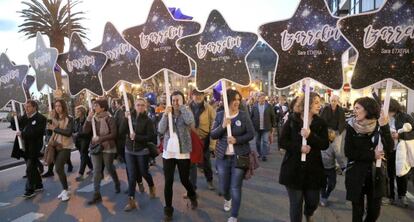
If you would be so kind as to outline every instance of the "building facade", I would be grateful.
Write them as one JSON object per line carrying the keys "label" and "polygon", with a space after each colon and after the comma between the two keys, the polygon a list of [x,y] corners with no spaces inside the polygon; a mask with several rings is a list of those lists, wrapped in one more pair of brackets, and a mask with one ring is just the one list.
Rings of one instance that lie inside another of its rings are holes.
{"label": "building facade", "polygon": [[[340,17],[373,11],[379,8],[383,5],[386,0],[326,0],[327,3],[333,15],[340,16]],[[353,90],[346,92],[343,90],[339,92],[342,102],[348,102],[352,104],[355,99],[361,96],[367,96],[372,94],[372,91],[376,92],[381,98],[385,98],[385,82],[376,84],[372,87],[367,88],[362,90]],[[414,90],[409,90],[398,84],[394,83],[393,86],[393,90],[391,94],[392,98],[398,100],[406,109],[408,113],[414,112]],[[353,49],[349,49],[343,56],[343,63],[345,64],[344,71],[344,79],[346,83],[350,83],[350,79],[352,78],[353,70],[356,60],[356,53]]]}

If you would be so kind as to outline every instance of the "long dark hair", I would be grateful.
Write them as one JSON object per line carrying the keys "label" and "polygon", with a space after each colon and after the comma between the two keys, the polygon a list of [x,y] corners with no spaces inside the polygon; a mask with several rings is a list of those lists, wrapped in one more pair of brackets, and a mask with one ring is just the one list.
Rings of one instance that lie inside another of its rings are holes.
{"label": "long dark hair", "polygon": [[[54,104],[59,103],[60,103],[60,104],[62,108],[62,119],[63,119],[69,116],[68,111],[67,105],[65,101],[61,99],[57,99],[54,103]],[[58,114],[56,118],[58,119],[60,118]]]}

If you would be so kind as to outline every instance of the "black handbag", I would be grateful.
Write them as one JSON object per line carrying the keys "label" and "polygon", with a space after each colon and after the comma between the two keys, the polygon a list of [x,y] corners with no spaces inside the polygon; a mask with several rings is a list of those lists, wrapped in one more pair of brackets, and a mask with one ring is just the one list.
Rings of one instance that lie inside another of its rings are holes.
{"label": "black handbag", "polygon": [[159,151],[157,147],[154,143],[150,142],[148,142],[147,145],[149,152],[149,156],[154,159],[159,155]]}
{"label": "black handbag", "polygon": [[92,146],[92,143],[89,147],[89,153],[92,155],[97,155],[101,153],[102,153],[103,149],[104,148],[100,145],[102,144],[93,144]]}
{"label": "black handbag", "polygon": [[250,160],[249,155],[246,156],[236,155],[236,163],[235,167],[240,169],[247,170],[249,168],[250,164]]}

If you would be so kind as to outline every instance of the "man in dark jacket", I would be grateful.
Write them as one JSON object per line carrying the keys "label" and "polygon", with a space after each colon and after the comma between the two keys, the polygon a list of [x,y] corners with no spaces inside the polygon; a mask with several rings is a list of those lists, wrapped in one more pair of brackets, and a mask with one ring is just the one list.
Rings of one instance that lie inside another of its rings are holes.
{"label": "man in dark jacket", "polygon": [[113,99],[114,107],[115,108],[114,112],[113,117],[116,123],[118,135],[117,136],[116,143],[118,160],[123,163],[125,163],[125,150],[124,152],[125,147],[125,143],[126,135],[121,133],[120,129],[121,125],[122,122],[125,117],[125,113],[122,106],[122,100],[118,98],[119,99]]}
{"label": "man in dark jacket", "polygon": [[251,116],[252,122],[256,132],[256,143],[257,151],[259,155],[262,159],[262,161],[267,161],[267,156],[269,149],[269,144],[271,144],[273,140],[273,133],[276,126],[275,114],[272,107],[266,102],[264,93],[260,93],[258,100],[258,103],[254,105],[252,109]]}
{"label": "man in dark jacket", "polygon": [[[43,146],[43,136],[45,131],[46,125],[46,118],[38,112],[38,106],[36,102],[32,100],[28,100],[25,105],[25,115],[18,119],[19,123],[20,131],[16,135],[21,137],[23,141],[23,147],[20,147],[16,139],[13,149],[12,157],[16,157],[20,155],[20,157],[24,157],[26,161],[26,171],[27,179],[24,196],[22,197],[29,198],[35,197],[36,193],[43,190],[43,186],[39,170],[39,162],[40,152]],[[16,130],[15,122],[12,120],[12,128]]]}
{"label": "man in dark jacket", "polygon": [[339,97],[333,94],[330,98],[330,104],[325,106],[322,110],[320,116],[326,123],[328,127],[329,130],[335,132],[335,136],[330,146],[334,146],[333,147],[337,154],[344,156],[343,146],[343,142],[345,135],[345,124],[346,126],[345,117],[345,112],[343,108],[339,105]]}

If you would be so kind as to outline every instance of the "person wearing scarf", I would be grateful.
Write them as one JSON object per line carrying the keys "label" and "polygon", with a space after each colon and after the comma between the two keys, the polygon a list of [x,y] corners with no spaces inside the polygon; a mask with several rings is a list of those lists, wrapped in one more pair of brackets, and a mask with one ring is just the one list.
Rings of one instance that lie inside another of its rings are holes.
{"label": "person wearing scarf", "polygon": [[[372,221],[376,221],[380,215],[381,201],[382,197],[386,196],[386,171],[376,167],[376,160],[382,159],[382,166],[387,163],[384,161],[392,149],[393,143],[388,122],[388,117],[381,112],[379,104],[373,99],[368,97],[358,98],[354,103],[354,117],[349,120],[346,126],[345,149],[345,154],[348,159],[348,162],[345,177],[346,195],[346,199],[352,202],[352,222]],[[378,149],[379,140],[383,146],[383,150]],[[365,208],[366,205],[366,217],[363,219]],[[367,203],[365,206],[365,197],[366,196]]]}
{"label": "person wearing scarf", "polygon": [[68,184],[67,179],[64,168],[64,164],[68,162],[70,158],[71,151],[75,146],[73,142],[72,136],[73,128],[73,118],[68,115],[68,111],[66,103],[64,100],[56,100],[54,104],[54,109],[50,115],[51,119],[51,123],[48,123],[47,128],[53,132],[50,141],[49,139],[49,144],[52,143],[59,144],[60,149],[56,149],[55,163],[56,167],[55,169],[58,175],[63,188],[62,192],[58,195],[58,199],[62,201],[68,201],[70,198],[70,194],[68,188]]}
{"label": "person wearing scarf", "polygon": [[115,184],[115,193],[120,193],[120,182],[113,163],[116,153],[116,143],[115,141],[117,133],[117,129],[116,124],[114,120],[108,111],[109,108],[107,100],[97,100],[94,102],[94,106],[95,116],[93,111],[90,111],[86,122],[84,126],[84,132],[88,133],[92,132],[92,118],[96,119],[95,120],[96,128],[96,136],[92,138],[91,145],[100,144],[103,149],[100,153],[92,155],[93,171],[94,190],[95,192],[93,198],[87,204],[92,205],[102,201],[102,198],[100,192],[100,183],[103,177],[103,163]]}

